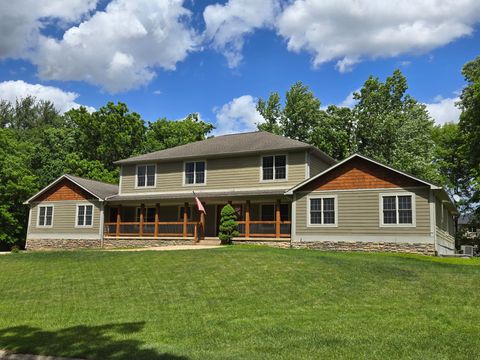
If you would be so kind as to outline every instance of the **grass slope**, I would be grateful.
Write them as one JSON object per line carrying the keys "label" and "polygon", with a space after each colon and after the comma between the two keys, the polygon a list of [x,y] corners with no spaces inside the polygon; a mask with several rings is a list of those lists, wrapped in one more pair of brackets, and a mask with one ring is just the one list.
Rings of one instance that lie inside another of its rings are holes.
{"label": "grass slope", "polygon": [[480,357],[480,264],[479,260],[439,259],[424,257],[378,254],[331,253],[303,250],[289,250],[236,246],[222,249],[168,252],[111,252],[89,251],[15,254],[0,257],[0,347],[14,351],[97,359],[366,359],[475,359]]}

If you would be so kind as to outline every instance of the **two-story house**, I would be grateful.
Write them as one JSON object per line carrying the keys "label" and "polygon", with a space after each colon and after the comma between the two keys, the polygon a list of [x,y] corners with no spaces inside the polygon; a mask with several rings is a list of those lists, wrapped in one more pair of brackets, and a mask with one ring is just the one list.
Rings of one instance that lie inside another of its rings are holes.
{"label": "two-story house", "polygon": [[[452,216],[456,211],[455,206],[442,188],[357,154],[338,162],[309,144],[265,132],[254,132],[215,137],[206,140],[117,161],[120,171],[119,187],[65,174],[25,202],[30,205],[27,241],[27,249],[48,248],[150,246],[193,243],[207,239],[216,239],[218,235],[220,211],[229,202],[237,211],[240,235],[234,242],[257,243],[284,246],[366,251],[377,250],[429,253],[448,253],[454,251]],[[206,212],[199,212],[194,197],[200,198]]]}

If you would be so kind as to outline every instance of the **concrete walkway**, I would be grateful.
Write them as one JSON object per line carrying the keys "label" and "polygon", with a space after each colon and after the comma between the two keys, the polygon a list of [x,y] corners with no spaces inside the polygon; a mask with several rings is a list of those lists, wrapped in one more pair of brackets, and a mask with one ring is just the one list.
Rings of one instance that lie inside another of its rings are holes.
{"label": "concrete walkway", "polygon": [[210,249],[219,248],[223,246],[221,245],[167,245],[169,246],[147,247],[139,248],[117,249],[105,249],[103,250],[114,251],[162,251],[185,250],[195,250]]}
{"label": "concrete walkway", "polygon": [[0,350],[0,359],[3,360],[82,360],[84,359],[58,357],[41,355],[23,354],[18,354],[12,353],[8,351],[2,350]]}

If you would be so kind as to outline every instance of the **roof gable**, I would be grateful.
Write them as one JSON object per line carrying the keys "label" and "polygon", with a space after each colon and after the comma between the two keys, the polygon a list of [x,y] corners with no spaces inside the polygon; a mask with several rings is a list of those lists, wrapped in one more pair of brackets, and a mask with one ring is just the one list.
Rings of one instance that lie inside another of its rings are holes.
{"label": "roof gable", "polygon": [[95,198],[102,201],[107,197],[118,193],[118,186],[116,185],[106,183],[65,174],[61,176],[31,197],[23,204],[27,204],[33,201],[48,201],[71,200],[80,200],[93,199]]}
{"label": "roof gable", "polygon": [[304,181],[287,191],[287,194],[292,194],[296,191],[303,189],[310,191],[317,190],[363,189],[376,188],[390,188],[426,185],[433,189],[441,189],[440,187],[398,170],[380,163],[374,160],[359,154],[355,154],[320,173]]}
{"label": "roof gable", "polygon": [[38,195],[35,199],[37,201],[50,201],[73,200],[89,200],[96,197],[76,184],[64,177],[63,179],[42,193]]}

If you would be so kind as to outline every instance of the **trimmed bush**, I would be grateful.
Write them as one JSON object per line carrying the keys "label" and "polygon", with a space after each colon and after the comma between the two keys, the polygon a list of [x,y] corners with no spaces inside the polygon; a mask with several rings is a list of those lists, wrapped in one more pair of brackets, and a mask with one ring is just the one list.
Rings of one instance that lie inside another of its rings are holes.
{"label": "trimmed bush", "polygon": [[231,244],[232,238],[239,235],[238,229],[237,216],[235,209],[229,204],[228,204],[223,207],[221,211],[221,215],[219,231],[219,238],[223,244]]}

